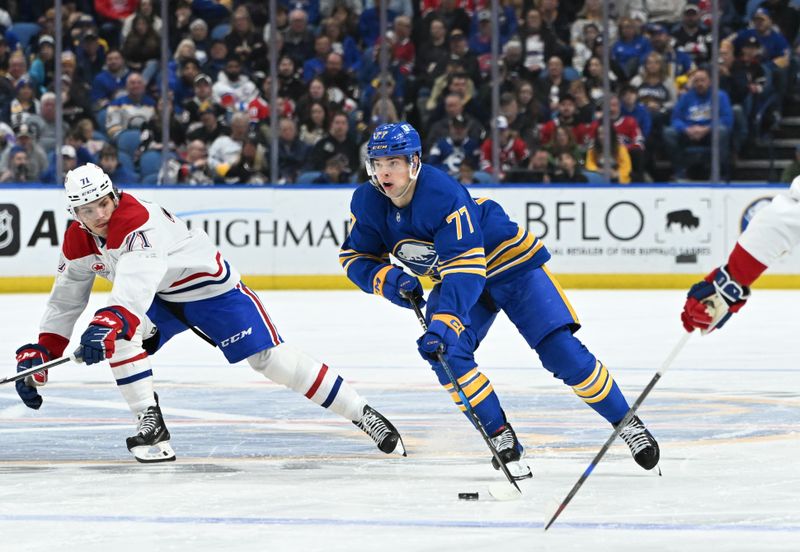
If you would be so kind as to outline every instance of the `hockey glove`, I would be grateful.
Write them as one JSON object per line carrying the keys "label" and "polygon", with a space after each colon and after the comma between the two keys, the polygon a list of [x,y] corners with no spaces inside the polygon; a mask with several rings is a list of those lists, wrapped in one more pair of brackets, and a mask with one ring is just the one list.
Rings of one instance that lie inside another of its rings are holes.
{"label": "hockey glove", "polygon": [[387,264],[377,272],[373,279],[373,290],[374,294],[382,296],[395,304],[405,308],[412,308],[411,301],[405,297],[412,296],[416,296],[418,305],[422,308],[425,304],[423,297],[423,289],[421,283],[418,278],[407,274],[402,270]]}
{"label": "hockey glove", "polygon": [[446,354],[448,348],[454,346],[457,342],[463,327],[459,319],[451,315],[443,314],[436,314],[433,317],[428,329],[417,341],[419,351],[422,357],[427,361],[438,361],[438,357],[437,353]]}
{"label": "hockey glove", "polygon": [[[708,331],[722,327],[734,313],[739,311],[750,297],[750,288],[740,284],[730,276],[727,265],[710,272],[704,280],[693,285],[689,290],[681,317],[684,328],[689,332],[698,329]],[[724,308],[715,307],[716,303]]]}
{"label": "hockey glove", "polygon": [[115,306],[98,310],[80,339],[80,348],[75,355],[83,358],[84,362],[89,365],[111,358],[115,351],[115,340],[123,338],[128,340],[132,336],[134,325],[127,319],[132,316],[127,310],[121,307]]}
{"label": "hockey glove", "polygon": [[[45,385],[48,376],[47,369],[28,376],[23,380],[19,380],[15,383],[17,392],[24,404],[30,408],[38,410],[41,407],[43,400],[36,387]],[[43,346],[39,344],[27,344],[16,350],[17,373],[52,360],[50,352]]]}

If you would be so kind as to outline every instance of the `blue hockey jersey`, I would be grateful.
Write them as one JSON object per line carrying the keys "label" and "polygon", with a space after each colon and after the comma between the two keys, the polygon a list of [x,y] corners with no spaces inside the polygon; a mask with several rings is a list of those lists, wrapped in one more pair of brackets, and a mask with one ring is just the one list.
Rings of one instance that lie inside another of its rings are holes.
{"label": "blue hockey jersey", "polygon": [[395,207],[389,199],[367,182],[356,189],[351,202],[351,230],[340,251],[340,261],[349,278],[365,292],[373,293],[376,277],[388,264],[390,254],[417,275],[430,277],[441,284],[438,312],[456,316],[465,326],[470,323],[467,314],[480,296],[485,286],[504,281],[520,271],[540,266],[549,260],[550,254],[537,238],[511,220],[499,204],[487,198],[473,199],[466,188],[441,171],[423,163],[411,203],[403,208]]}

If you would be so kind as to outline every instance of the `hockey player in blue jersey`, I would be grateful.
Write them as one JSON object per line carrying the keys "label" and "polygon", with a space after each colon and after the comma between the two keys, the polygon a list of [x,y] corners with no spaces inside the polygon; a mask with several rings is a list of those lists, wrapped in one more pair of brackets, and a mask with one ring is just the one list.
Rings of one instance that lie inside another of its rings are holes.
{"label": "hockey player in blue jersey", "polygon": [[[488,378],[479,371],[473,355],[501,310],[505,312],[547,369],[611,424],[620,422],[630,407],[608,370],[573,334],[581,326],[563,291],[545,265],[551,256],[541,241],[510,219],[499,204],[486,198],[472,199],[467,189],[436,168],[421,163],[421,141],[414,127],[403,122],[380,125],[373,133],[367,147],[367,171],[371,181],[356,188],[351,203],[352,229],[340,252],[340,261],[349,278],[365,292],[380,295],[401,307],[410,307],[407,292],[423,293],[418,276],[429,276],[437,283],[427,299],[426,317],[429,329],[418,341],[419,352],[431,365],[442,384],[462,411],[466,411],[434,354],[441,347],[467,397],[512,475],[519,480],[533,475],[524,459],[524,450],[504,412]],[[638,464],[649,471],[659,462],[659,445],[637,416],[620,433]],[[389,263],[390,254],[404,264],[413,275]]]}

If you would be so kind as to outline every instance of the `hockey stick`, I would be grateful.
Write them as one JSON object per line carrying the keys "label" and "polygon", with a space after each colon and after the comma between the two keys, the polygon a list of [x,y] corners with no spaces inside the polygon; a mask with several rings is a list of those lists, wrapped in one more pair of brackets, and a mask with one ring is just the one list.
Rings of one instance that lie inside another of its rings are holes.
{"label": "hockey stick", "polygon": [[35,373],[52,368],[71,361],[74,362],[80,362],[81,360],[74,354],[68,356],[64,356],[42,364],[37,365],[6,378],[0,379],[0,385],[8,383],[15,382]]}
{"label": "hockey stick", "polygon": [[[479,432],[508,481],[512,484],[516,491],[508,490],[511,494],[497,488],[490,488],[490,494],[500,500],[511,500],[521,495],[521,490],[497,451],[480,420],[477,416],[456,377],[444,356],[441,347],[436,353],[437,359],[441,364],[447,376],[460,398],[470,420]],[[418,296],[412,293],[402,293],[409,300],[424,332],[428,329],[426,321],[418,303]]]}
{"label": "hockey stick", "polygon": [[562,502],[545,527],[545,531],[550,527],[570,502],[605,454],[611,446],[619,434],[636,412],[639,407],[652,390],[691,336],[691,333],[685,332],[679,341],[673,348],[663,362],[660,368],[655,374],[623,418],[618,424],[610,436],[583,473]]}

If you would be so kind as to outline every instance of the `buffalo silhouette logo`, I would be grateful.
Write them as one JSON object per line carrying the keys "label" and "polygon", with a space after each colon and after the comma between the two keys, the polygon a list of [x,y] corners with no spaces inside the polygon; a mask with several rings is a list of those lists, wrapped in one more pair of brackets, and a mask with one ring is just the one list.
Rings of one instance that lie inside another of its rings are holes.
{"label": "buffalo silhouette logo", "polygon": [[700,219],[696,216],[688,209],[681,210],[673,211],[667,213],[666,218],[666,230],[671,230],[673,224],[679,225],[681,230],[683,231],[687,229],[692,230],[696,229],[700,223]]}
{"label": "buffalo silhouette logo", "polygon": [[415,240],[406,239],[396,244],[393,253],[397,259],[410,268],[415,273],[419,275],[431,275],[438,261],[438,256],[432,243]]}

